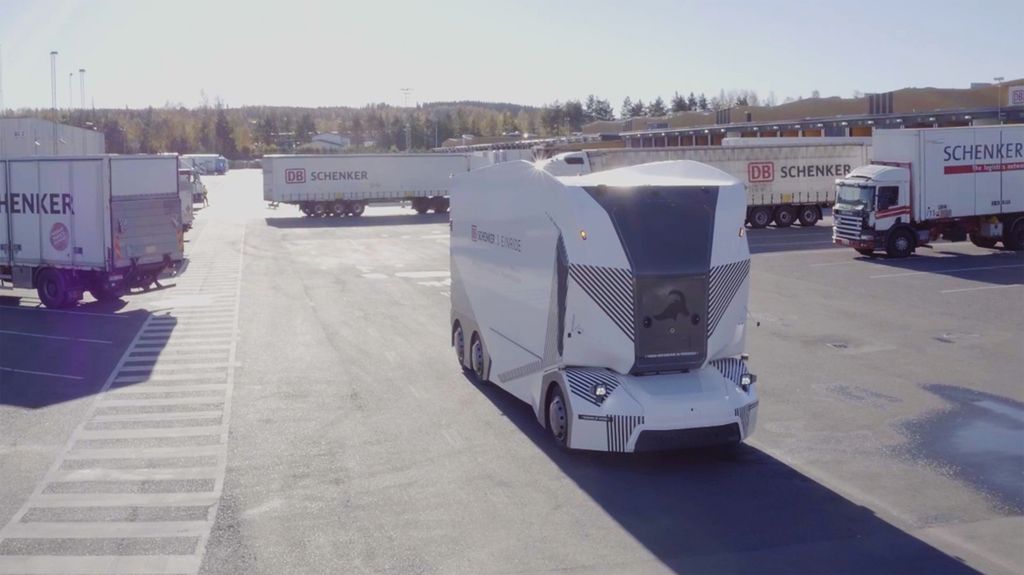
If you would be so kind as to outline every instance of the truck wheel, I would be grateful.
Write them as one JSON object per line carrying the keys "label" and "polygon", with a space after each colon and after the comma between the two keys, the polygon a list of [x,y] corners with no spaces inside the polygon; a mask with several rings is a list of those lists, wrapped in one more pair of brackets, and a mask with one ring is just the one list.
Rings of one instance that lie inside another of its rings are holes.
{"label": "truck wheel", "polygon": [[976,233],[971,233],[969,236],[971,243],[978,247],[987,248],[994,248],[998,240],[994,238],[985,237],[980,235]]}
{"label": "truck wheel", "polygon": [[316,217],[323,217],[328,214],[327,206],[322,202],[316,202],[312,208],[312,215]]}
{"label": "truck wheel", "polygon": [[470,356],[471,367],[479,383],[485,383],[485,363],[486,355],[482,341],[478,334],[474,333],[471,339]]}
{"label": "truck wheel", "polygon": [[438,214],[445,213],[448,211],[449,206],[448,199],[443,197],[434,197],[431,202],[433,211]]}
{"label": "truck wheel", "polygon": [[306,203],[299,204],[300,211],[306,216],[314,216],[313,207]]}
{"label": "truck wheel", "polygon": [[366,206],[365,203],[359,202],[355,202],[350,204],[348,212],[350,216],[358,217],[363,215]]}
{"label": "truck wheel", "polygon": [[791,226],[796,219],[796,210],[791,206],[781,206],[775,210],[774,221],[778,228],[787,228]]}
{"label": "truck wheel", "polygon": [[886,248],[887,255],[892,258],[903,258],[908,257],[915,251],[915,240],[913,235],[908,229],[899,229],[890,234]]}
{"label": "truck wheel", "polygon": [[117,301],[122,297],[123,291],[119,289],[110,287],[106,282],[98,281],[91,286],[89,290],[92,296],[98,301],[107,303]]}
{"label": "truck wheel", "polygon": [[39,272],[36,280],[37,292],[40,300],[46,308],[59,309],[66,306],[69,302],[67,282],[63,274],[58,270],[51,268],[46,268]]}
{"label": "truck wheel", "polygon": [[330,210],[333,216],[337,217],[341,217],[345,215],[347,211],[347,205],[343,202],[339,201],[332,204]]}
{"label": "truck wheel", "polygon": [[568,447],[569,425],[570,425],[567,408],[564,397],[558,384],[551,385],[546,404],[547,425],[557,445],[564,449]]}
{"label": "truck wheel", "polygon": [[460,322],[456,322],[453,332],[453,343],[460,366],[465,370],[467,369],[465,365],[465,342],[463,329]]}
{"label": "truck wheel", "polygon": [[856,251],[862,255],[870,257],[874,257],[874,250],[869,248],[855,248]]}
{"label": "truck wheel", "polygon": [[807,227],[814,226],[820,220],[821,216],[818,206],[808,205],[806,206],[801,206],[798,211],[798,220],[800,225]]}
{"label": "truck wheel", "polygon": [[422,198],[417,198],[412,200],[412,206],[416,213],[421,215],[427,213],[430,207],[428,202]]}
{"label": "truck wheel", "polygon": [[757,229],[765,228],[772,220],[772,214],[771,209],[765,206],[758,206],[750,210],[748,218],[750,224],[752,228]]}
{"label": "truck wheel", "polygon": [[1005,248],[1010,250],[1019,251],[1024,250],[1024,218],[1017,220],[1010,229],[1004,229],[1003,243]]}

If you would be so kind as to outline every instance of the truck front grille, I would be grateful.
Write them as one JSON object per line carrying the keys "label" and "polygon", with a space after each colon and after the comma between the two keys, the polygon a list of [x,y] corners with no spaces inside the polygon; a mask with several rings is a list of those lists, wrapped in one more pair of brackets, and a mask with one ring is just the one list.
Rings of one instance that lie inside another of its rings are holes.
{"label": "truck front grille", "polygon": [[860,239],[862,230],[862,219],[860,215],[854,215],[838,213],[834,215],[834,233],[836,237],[847,239],[856,240]]}

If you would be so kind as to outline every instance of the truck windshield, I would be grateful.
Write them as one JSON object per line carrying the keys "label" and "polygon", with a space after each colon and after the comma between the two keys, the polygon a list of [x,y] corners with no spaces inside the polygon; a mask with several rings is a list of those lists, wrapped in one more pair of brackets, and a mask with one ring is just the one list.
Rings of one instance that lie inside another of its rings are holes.
{"label": "truck windshield", "polygon": [[710,261],[710,252],[718,188],[702,187],[656,187],[616,188],[597,186],[586,190],[609,214],[624,246],[636,276],[692,274],[707,273]]}
{"label": "truck windshield", "polygon": [[837,186],[836,201],[836,207],[840,209],[859,210],[865,210],[874,205],[875,186],[841,185]]}

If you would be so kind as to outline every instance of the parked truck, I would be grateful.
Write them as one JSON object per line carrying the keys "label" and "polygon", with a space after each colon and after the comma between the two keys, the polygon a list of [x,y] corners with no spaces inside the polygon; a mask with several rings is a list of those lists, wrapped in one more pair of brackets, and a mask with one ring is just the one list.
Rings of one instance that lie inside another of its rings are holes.
{"label": "parked truck", "polygon": [[177,174],[177,158],[173,156],[102,156],[35,158],[0,160],[0,287],[36,289],[43,304],[50,308],[60,308],[76,304],[87,290],[101,302],[117,299],[133,288],[150,288],[160,277],[174,272],[183,260],[183,234]]}
{"label": "parked truck", "polygon": [[468,171],[476,165],[467,154],[377,154],[373,155],[275,155],[265,156],[262,161],[264,193],[265,202],[296,204],[306,216],[316,217],[331,216],[361,216],[369,203],[381,202],[410,201],[413,209],[421,215],[432,209],[435,213],[447,212],[449,205],[448,192],[452,175]]}
{"label": "parked truck", "polygon": [[744,227],[745,197],[742,182],[715,168],[690,161],[663,162],[599,172],[584,176],[555,178],[529,163],[520,161],[500,164],[455,177],[451,199],[451,339],[459,364],[480,382],[492,382],[531,406],[538,421],[562,448],[626,452],[716,445],[736,445],[751,434],[756,424],[758,394],[744,354],[750,259]]}
{"label": "parked truck", "polygon": [[187,154],[179,156],[184,166],[197,168],[201,174],[215,174],[220,175],[225,174],[228,170],[228,161],[224,156],[216,154]]}
{"label": "parked truck", "polygon": [[586,174],[619,167],[668,160],[693,160],[713,166],[735,177],[746,185],[746,221],[752,228],[762,228],[774,221],[777,227],[788,227],[795,223],[813,227],[821,218],[823,209],[833,206],[835,196],[834,181],[856,167],[868,162],[869,147],[863,141],[852,143],[780,143],[776,145],[757,144],[743,145],[659,148],[631,148],[596,150],[565,153],[541,162],[542,168],[554,175],[569,175]]}
{"label": "parked truck", "polygon": [[970,240],[977,246],[990,248],[1001,242],[1007,250],[1024,250],[1024,126],[1001,126],[876,130],[872,163],[858,168],[836,181],[833,238],[836,244],[849,246],[868,256],[881,249],[891,257],[908,257],[919,247],[941,238],[954,241]]}
{"label": "parked truck", "polygon": [[197,190],[200,194],[200,198],[202,192],[199,188],[198,179],[193,179],[193,170],[186,168],[178,168],[178,187],[179,197],[181,204],[181,214],[182,228],[185,232],[191,229],[194,221],[194,205]]}

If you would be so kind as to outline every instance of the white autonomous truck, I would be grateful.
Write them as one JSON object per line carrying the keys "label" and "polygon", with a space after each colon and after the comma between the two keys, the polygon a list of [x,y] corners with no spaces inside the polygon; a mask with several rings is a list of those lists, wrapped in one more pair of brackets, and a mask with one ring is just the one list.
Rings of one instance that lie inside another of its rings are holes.
{"label": "white autonomous truck", "polygon": [[692,161],[668,161],[609,170],[582,176],[555,177],[527,162],[508,162],[455,177],[451,193],[451,334],[459,363],[479,380],[493,382],[529,405],[560,446],[573,449],[627,452],[738,444],[754,431],[759,397],[744,354],[750,259],[744,228],[745,194],[742,182],[715,168]]}

